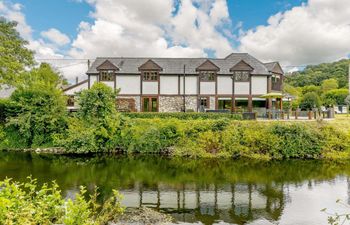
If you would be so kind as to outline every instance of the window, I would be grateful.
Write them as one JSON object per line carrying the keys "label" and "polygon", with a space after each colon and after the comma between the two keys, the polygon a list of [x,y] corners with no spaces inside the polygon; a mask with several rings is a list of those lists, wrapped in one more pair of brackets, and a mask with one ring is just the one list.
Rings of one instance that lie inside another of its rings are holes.
{"label": "window", "polygon": [[249,71],[235,71],[234,74],[234,78],[236,82],[249,82],[249,75],[250,75]]}
{"label": "window", "polygon": [[201,98],[200,99],[200,106],[204,108],[209,108],[209,98],[207,97],[203,97]]}
{"label": "window", "polygon": [[232,100],[230,99],[218,99],[218,109],[221,110],[231,110],[232,104]]}
{"label": "window", "polygon": [[271,79],[273,83],[279,83],[280,79],[281,78],[277,75],[272,75],[272,79]]}
{"label": "window", "polygon": [[112,70],[102,70],[101,72],[100,70],[100,75],[99,80],[102,81],[114,81],[115,76],[114,75],[114,71]]}
{"label": "window", "polygon": [[157,112],[158,110],[158,99],[155,97],[143,97],[143,101],[142,102],[143,106],[142,109],[143,107],[143,112]]}
{"label": "window", "polygon": [[67,102],[67,106],[70,107],[74,107],[74,96],[68,96]]}
{"label": "window", "polygon": [[201,71],[200,74],[200,80],[203,81],[215,81],[215,77],[216,73],[213,71]]}
{"label": "window", "polygon": [[142,79],[145,81],[158,81],[159,72],[157,71],[143,71],[142,74]]}

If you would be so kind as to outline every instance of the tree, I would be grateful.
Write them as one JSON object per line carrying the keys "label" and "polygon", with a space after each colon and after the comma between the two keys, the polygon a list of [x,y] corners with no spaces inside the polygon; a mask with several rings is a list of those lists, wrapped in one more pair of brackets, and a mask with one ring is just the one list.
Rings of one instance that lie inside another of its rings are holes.
{"label": "tree", "polygon": [[11,117],[7,123],[8,129],[13,130],[18,133],[20,139],[25,143],[27,147],[37,147],[52,143],[53,135],[63,132],[66,126],[66,100],[60,89],[49,87],[45,88],[41,85],[34,85],[29,88],[18,88],[9,99],[17,105],[19,110],[16,115]]}
{"label": "tree", "polygon": [[308,92],[310,93],[306,93],[301,100],[300,104],[300,108],[304,110],[310,110],[316,107],[319,108],[321,104],[321,101],[317,93],[313,92]]}
{"label": "tree", "polygon": [[14,22],[9,22],[4,19],[0,17],[0,84],[6,84],[13,85],[16,81],[20,73],[24,72],[25,68],[29,67],[34,65],[33,52],[26,48],[28,42],[22,39],[19,34],[15,29],[18,23]]}
{"label": "tree", "polygon": [[25,147],[36,147],[52,143],[54,135],[63,132],[66,127],[66,98],[58,87],[58,84],[61,79],[59,74],[52,70],[48,64],[43,64],[38,68],[24,73],[19,77],[26,78],[26,82],[18,82],[17,88],[11,96],[10,101],[11,105],[15,112],[12,112],[10,117],[6,125],[8,130],[16,131],[15,132],[25,145]]}
{"label": "tree", "polygon": [[321,85],[321,89],[323,93],[324,93],[331,90],[339,88],[338,87],[338,81],[335,79],[328,79],[323,81],[322,81]]}
{"label": "tree", "polygon": [[18,76],[17,82],[16,82],[15,86],[18,87],[27,88],[36,85],[48,86],[58,88],[62,87],[66,82],[66,80],[59,72],[54,70],[49,64],[45,63],[41,63],[39,67],[35,68],[28,72],[24,72]]}
{"label": "tree", "polygon": [[347,98],[349,91],[346,89],[335,89],[327,92],[322,95],[322,101],[324,105],[329,106],[340,105],[344,105],[346,104],[345,99]]}
{"label": "tree", "polygon": [[78,103],[80,107],[76,117],[71,119],[69,123],[69,128],[66,135],[57,138],[56,144],[65,147],[68,152],[80,153],[101,152],[108,152],[116,149],[118,145],[117,141],[120,134],[120,129],[122,121],[121,116],[117,113],[115,101],[116,93],[109,87],[102,83],[95,83],[90,89],[82,91],[79,95]]}

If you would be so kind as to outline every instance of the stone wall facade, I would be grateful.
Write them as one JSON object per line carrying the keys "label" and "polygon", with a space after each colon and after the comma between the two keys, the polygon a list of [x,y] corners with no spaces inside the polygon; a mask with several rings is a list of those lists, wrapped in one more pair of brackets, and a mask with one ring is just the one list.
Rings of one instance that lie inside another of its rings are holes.
{"label": "stone wall facade", "polygon": [[[183,109],[183,96],[160,96],[159,99],[159,112],[181,112]],[[188,110],[196,112],[197,110],[197,97],[195,96],[186,96],[185,100],[186,108],[187,112]]]}
{"label": "stone wall facade", "polygon": [[117,99],[117,107],[119,111],[140,112],[140,97],[138,96],[118,96]]}
{"label": "stone wall facade", "polygon": [[209,108],[211,110],[215,110],[216,106],[216,98],[214,97],[210,97],[210,101],[209,99],[210,103]]}

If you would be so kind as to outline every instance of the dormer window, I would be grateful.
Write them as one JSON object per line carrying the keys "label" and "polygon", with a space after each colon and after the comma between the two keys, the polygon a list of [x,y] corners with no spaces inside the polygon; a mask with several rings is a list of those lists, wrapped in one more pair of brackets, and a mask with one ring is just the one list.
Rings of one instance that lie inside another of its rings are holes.
{"label": "dormer window", "polygon": [[248,71],[234,71],[233,73],[235,81],[238,82],[249,82],[250,72]]}
{"label": "dormer window", "polygon": [[142,71],[142,77],[143,81],[158,81],[159,73],[158,71]]}
{"label": "dormer window", "polygon": [[114,81],[115,77],[115,73],[114,70],[101,70],[100,73],[99,80],[102,81]]}
{"label": "dormer window", "polygon": [[212,81],[215,81],[216,72],[214,71],[200,71],[200,81],[208,81],[206,82],[210,81],[208,82]]}

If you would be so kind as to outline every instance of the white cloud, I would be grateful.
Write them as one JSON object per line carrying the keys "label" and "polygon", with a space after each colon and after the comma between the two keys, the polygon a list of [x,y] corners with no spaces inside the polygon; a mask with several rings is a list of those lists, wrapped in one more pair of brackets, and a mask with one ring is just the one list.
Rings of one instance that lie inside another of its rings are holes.
{"label": "white cloud", "polygon": [[[179,8],[175,16],[175,0],[156,0],[150,1],[128,0],[117,0],[113,1],[105,0],[89,0],[88,2],[96,9],[91,14],[94,19],[93,23],[82,22],[79,27],[79,32],[77,38],[73,41],[70,56],[77,57],[116,56],[142,56],[175,57],[185,57],[206,56],[205,49],[213,50],[217,56],[226,56],[232,49],[228,40],[218,31],[218,27],[228,19],[228,10],[225,0],[213,0],[209,1],[189,0],[182,0],[178,6]],[[201,7],[195,7],[199,3]]]}
{"label": "white cloud", "polygon": [[52,28],[46,31],[41,32],[41,36],[47,39],[53,43],[59,46],[63,46],[66,45],[70,43],[70,41],[69,37],[65,34],[54,28]]}
{"label": "white cloud", "polygon": [[347,58],[350,52],[350,4],[349,0],[309,0],[308,3],[291,9],[283,13],[279,13],[270,17],[266,26],[260,26],[244,33],[240,38],[241,45],[239,48],[240,51],[248,52],[260,59],[265,61],[278,60],[287,65],[291,65],[309,64],[332,61],[342,58]]}

